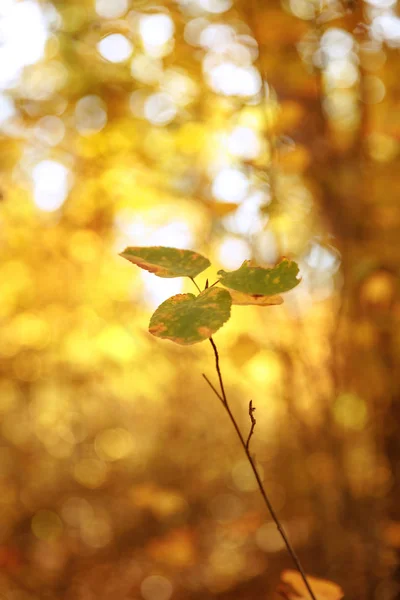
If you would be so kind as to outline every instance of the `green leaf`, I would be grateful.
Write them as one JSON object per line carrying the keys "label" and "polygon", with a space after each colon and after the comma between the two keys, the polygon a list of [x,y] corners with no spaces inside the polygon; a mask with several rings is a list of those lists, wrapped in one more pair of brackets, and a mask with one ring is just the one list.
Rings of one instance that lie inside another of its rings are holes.
{"label": "green leaf", "polygon": [[221,284],[230,289],[252,295],[268,296],[272,296],[286,292],[298,285],[301,281],[296,277],[299,271],[297,264],[293,261],[284,259],[274,267],[270,268],[265,268],[254,265],[250,260],[244,261],[240,268],[232,272],[218,271]]}
{"label": "green leaf", "polygon": [[211,337],[230,317],[231,299],[230,293],[226,290],[213,287],[202,292],[197,297],[191,293],[175,295],[164,302],[157,308],[150,321],[149,330],[155,336],[173,341],[179,344],[188,345],[200,342]]}
{"label": "green leaf", "polygon": [[183,277],[194,277],[210,266],[210,261],[198,253],[188,250],[158,246],[159,247],[127,247],[120,255],[134,264],[160,277],[166,278]]}
{"label": "green leaf", "polygon": [[233,305],[253,305],[262,306],[279,305],[283,303],[283,298],[278,295],[271,296],[256,294],[249,294],[231,289],[229,291],[231,295]]}

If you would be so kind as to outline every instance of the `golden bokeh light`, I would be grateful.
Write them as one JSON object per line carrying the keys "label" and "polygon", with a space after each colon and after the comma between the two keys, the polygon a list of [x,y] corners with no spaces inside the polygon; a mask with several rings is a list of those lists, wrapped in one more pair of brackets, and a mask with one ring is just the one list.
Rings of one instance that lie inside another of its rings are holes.
{"label": "golden bokeh light", "polygon": [[[237,270],[246,259],[268,269],[284,257],[299,264],[301,281],[277,306],[232,306],[230,319],[215,335],[226,393],[247,450],[253,458],[266,491],[308,573],[339,584],[348,598],[393,600],[397,592],[399,539],[399,401],[400,345],[398,164],[400,157],[398,91],[400,22],[394,0],[331,1],[160,0],[1,0],[0,11],[0,594],[7,600],[138,600],[275,598],[280,572],[293,567],[278,530],[262,502],[254,475],[233,428],[202,374],[216,387],[215,356],[209,343],[182,346],[157,339],[147,331],[151,315],[170,295],[198,293],[190,278],[157,277],[118,256],[128,246],[162,246],[194,250],[210,259],[212,265],[195,279],[200,289],[217,284],[219,270]],[[250,439],[251,416],[257,420]]]}

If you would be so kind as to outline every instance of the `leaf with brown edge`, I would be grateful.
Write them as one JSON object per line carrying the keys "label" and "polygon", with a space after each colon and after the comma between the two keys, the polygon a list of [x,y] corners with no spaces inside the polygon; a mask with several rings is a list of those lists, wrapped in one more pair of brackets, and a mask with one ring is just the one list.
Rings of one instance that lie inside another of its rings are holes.
{"label": "leaf with brown edge", "polygon": [[156,247],[128,247],[119,255],[121,256],[134,264],[160,277],[166,278],[183,277],[195,277],[200,273],[210,266],[210,261],[203,256],[193,251],[167,247],[158,246]]}
{"label": "leaf with brown edge", "polygon": [[[281,573],[281,580],[276,590],[277,594],[286,600],[310,600],[310,595],[299,572],[294,570],[286,570]],[[341,600],[344,596],[344,592],[340,586],[328,580],[312,577],[307,574],[307,579],[312,590],[317,600]]]}
{"label": "leaf with brown edge", "polygon": [[297,279],[299,268],[295,262],[284,258],[278,264],[271,268],[265,268],[254,265],[253,261],[248,260],[244,261],[240,268],[233,272],[218,271],[221,284],[231,290],[235,290],[247,294],[255,295],[274,296],[290,290],[300,283],[300,279]]}
{"label": "leaf with brown edge", "polygon": [[234,290],[230,289],[229,290],[232,300],[232,305],[253,305],[262,306],[279,305],[283,303],[283,299],[280,295],[270,296],[255,294],[248,294]]}
{"label": "leaf with brown edge", "polygon": [[201,292],[197,297],[192,293],[175,295],[164,302],[159,306],[151,318],[149,326],[149,332],[157,337],[170,340],[181,345],[189,345],[197,343],[209,338],[229,319],[232,301],[229,291],[214,287]]}

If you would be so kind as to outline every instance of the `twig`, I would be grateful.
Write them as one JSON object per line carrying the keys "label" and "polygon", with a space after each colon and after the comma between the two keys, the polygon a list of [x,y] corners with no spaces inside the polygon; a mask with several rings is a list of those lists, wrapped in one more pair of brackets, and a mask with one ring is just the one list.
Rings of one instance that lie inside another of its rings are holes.
{"label": "twig", "polygon": [[256,420],[253,414],[256,409],[254,408],[252,404],[252,400],[250,400],[249,405],[249,414],[251,422],[251,426],[249,434],[246,443],[246,448],[248,452],[249,450],[249,446],[251,438],[253,434],[256,423]]}
{"label": "twig", "polygon": [[215,394],[220,400],[224,405],[224,401],[222,397],[211,382],[205,374],[203,373],[202,375],[205,380]]}
{"label": "twig", "polygon": [[299,572],[312,600],[317,600],[308,581],[306,574],[298,557],[288,538],[268,497],[255,464],[249,450],[249,442],[255,426],[255,420],[252,414],[254,410],[251,400],[249,406],[249,412],[251,420],[251,428],[249,436],[246,443],[243,437],[238,425],[231,411],[227,398],[223,382],[222,374],[220,369],[218,349],[210,336],[210,342],[213,347],[217,372],[221,391],[221,395],[217,390],[204,373],[203,376],[206,381],[214,393],[222,403],[238,436],[256,479],[260,492],[271,516],[297,569]]}
{"label": "twig", "polygon": [[193,277],[190,277],[191,280],[196,287],[199,292],[201,293],[201,291],[202,291]]}

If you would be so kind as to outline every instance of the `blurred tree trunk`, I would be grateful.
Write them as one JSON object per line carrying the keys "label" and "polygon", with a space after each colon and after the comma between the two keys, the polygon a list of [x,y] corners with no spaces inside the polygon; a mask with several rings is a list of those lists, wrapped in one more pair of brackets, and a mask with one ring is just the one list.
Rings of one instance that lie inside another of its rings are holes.
{"label": "blurred tree trunk", "polygon": [[378,598],[395,598],[395,589],[380,583],[387,575],[389,563],[384,540],[384,531],[389,519],[399,519],[400,431],[400,358],[398,336],[400,315],[399,278],[400,267],[399,234],[400,214],[393,192],[396,188],[397,171],[393,164],[382,166],[366,159],[362,152],[362,146],[358,143],[346,153],[331,152],[323,156],[315,154],[312,176],[319,186],[321,207],[342,257],[343,284],[332,344],[331,376],[334,383],[334,401],[341,394],[352,394],[362,399],[367,408],[367,424],[362,432],[348,433],[343,442],[344,468],[352,468],[345,463],[352,445],[364,448],[364,457],[360,456],[360,469],[366,469],[364,485],[356,486],[349,481],[348,489],[342,490],[342,518],[347,534],[339,543],[348,557],[346,568],[350,583],[358,597],[375,598],[376,586],[380,585]]}
{"label": "blurred tree trunk", "polygon": [[[252,24],[261,49],[261,69],[280,99],[290,98],[304,106],[306,114],[296,133],[311,155],[310,167],[306,175],[315,194],[323,221],[341,255],[342,286],[331,341],[331,360],[328,368],[333,391],[326,417],[326,430],[333,439],[314,438],[315,450],[333,451],[337,472],[333,502],[317,514],[327,515],[325,522],[320,523],[321,554],[325,556],[325,574],[344,586],[346,598],[378,600],[399,597],[391,573],[394,562],[385,542],[385,531],[389,520],[400,520],[400,344],[400,209],[396,190],[400,189],[400,159],[379,162],[369,159],[367,149],[368,137],[374,130],[367,105],[359,102],[360,119],[358,128],[345,143],[337,143],[338,137],[325,117],[322,107],[324,98],[323,83],[318,73],[307,73],[298,55],[296,44],[308,31],[317,41],[322,33],[317,24],[301,21],[286,13],[277,1],[266,6],[253,0]],[[334,422],[331,407],[341,394],[350,394],[361,399],[367,411],[366,427],[359,431],[349,432]],[[352,4],[339,25],[332,21],[328,26],[344,28],[352,34],[364,19],[363,2]],[[387,87],[388,106],[394,109],[399,93],[398,84],[391,80],[391,88]],[[360,448],[358,486],[351,475],[355,460],[352,451]],[[397,55],[389,51],[387,72],[396,71]],[[284,13],[279,19],[280,27],[291,32],[278,38],[277,13]],[[360,94],[363,90],[363,73],[360,67]],[[319,502],[327,503],[322,490]],[[310,373],[310,391],[315,386]],[[313,487],[318,488],[318,473]]]}

